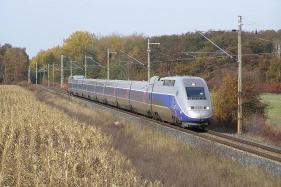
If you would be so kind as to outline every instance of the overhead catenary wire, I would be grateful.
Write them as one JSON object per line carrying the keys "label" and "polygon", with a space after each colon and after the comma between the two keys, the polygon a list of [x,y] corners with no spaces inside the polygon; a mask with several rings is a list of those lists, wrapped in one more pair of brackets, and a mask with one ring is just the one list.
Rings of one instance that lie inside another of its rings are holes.
{"label": "overhead catenary wire", "polygon": [[229,54],[224,50],[218,46],[218,45],[213,42],[199,31],[196,30],[196,32],[197,32],[211,43],[219,49],[225,54],[228,56],[234,61],[238,62],[234,57]]}
{"label": "overhead catenary wire", "polygon": [[144,64],[133,57],[129,55],[121,50],[118,50],[127,56],[131,58],[137,62],[142,65],[144,65]]}
{"label": "overhead catenary wire", "polygon": [[89,59],[96,63],[98,66],[105,68],[105,67],[101,65],[101,64],[94,60],[93,59],[92,57],[89,57]]}
{"label": "overhead catenary wire", "polygon": [[244,18],[242,18],[242,19],[247,21],[253,24],[242,24],[245,25],[252,25],[257,26],[259,25],[255,22],[248,20]]}

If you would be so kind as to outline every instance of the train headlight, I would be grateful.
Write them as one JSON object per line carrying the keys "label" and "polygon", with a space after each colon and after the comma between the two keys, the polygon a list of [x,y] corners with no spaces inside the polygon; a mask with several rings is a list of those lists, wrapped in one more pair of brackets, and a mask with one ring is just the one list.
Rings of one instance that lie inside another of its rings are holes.
{"label": "train headlight", "polygon": [[204,106],[204,109],[209,110],[211,108],[208,106]]}
{"label": "train headlight", "polygon": [[188,106],[187,108],[188,110],[193,109],[194,109],[194,106]]}

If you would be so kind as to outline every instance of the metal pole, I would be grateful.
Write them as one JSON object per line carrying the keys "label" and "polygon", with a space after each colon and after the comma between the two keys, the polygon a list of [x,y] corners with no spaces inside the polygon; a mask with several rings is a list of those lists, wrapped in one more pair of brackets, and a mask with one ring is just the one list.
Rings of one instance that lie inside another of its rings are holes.
{"label": "metal pole", "polygon": [[30,67],[29,65],[28,72],[28,83],[30,83]]}
{"label": "metal pole", "polygon": [[160,43],[150,43],[148,38],[148,50],[147,48],[148,54],[148,82],[150,78],[150,53],[151,51],[149,47],[150,47],[150,44],[157,44],[158,45],[158,49],[159,49]]}
{"label": "metal pole", "polygon": [[53,65],[53,88],[54,86],[54,70],[55,66],[54,68],[54,62]]}
{"label": "metal pole", "polygon": [[70,68],[71,72],[71,77],[72,75],[72,61],[70,61],[70,66],[71,64]]}
{"label": "metal pole", "polygon": [[109,49],[108,47],[107,58],[107,62],[108,66],[107,71],[107,78],[109,81]]}
{"label": "metal pole", "polygon": [[238,16],[238,119],[237,130],[237,134],[240,135],[242,134],[242,56],[241,41],[241,37],[242,23],[241,18],[242,20],[242,16]]}
{"label": "metal pole", "polygon": [[[70,69],[71,75],[70,76],[74,75],[72,73],[72,63],[77,61],[74,61],[70,60]],[[80,67],[79,66],[79,68],[80,68]]]}
{"label": "metal pole", "polygon": [[148,82],[150,78],[150,51],[151,51],[149,47],[150,47],[149,43],[150,45],[149,40],[148,38],[148,50],[147,48],[148,54]]}
{"label": "metal pole", "polygon": [[48,88],[49,86],[49,63],[48,65]]}
{"label": "metal pole", "polygon": [[37,62],[36,64],[36,86],[37,84]]}
{"label": "metal pole", "polygon": [[107,78],[109,81],[109,60],[110,54],[109,56],[110,53],[115,54],[118,52],[109,52],[109,48],[108,47],[107,58],[107,63],[108,63],[107,67],[108,65],[107,70]]}
{"label": "metal pole", "polygon": [[86,73],[87,69],[86,58],[87,58],[85,54],[85,79],[86,77]]}
{"label": "metal pole", "polygon": [[63,71],[63,55],[61,55],[61,89],[63,89],[63,78],[64,80]]}

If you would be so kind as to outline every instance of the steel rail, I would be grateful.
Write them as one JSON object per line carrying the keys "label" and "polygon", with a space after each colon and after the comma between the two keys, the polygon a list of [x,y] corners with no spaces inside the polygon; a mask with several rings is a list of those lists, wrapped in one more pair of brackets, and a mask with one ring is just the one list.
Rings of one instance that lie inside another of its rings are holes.
{"label": "steel rail", "polygon": [[[281,163],[281,149],[279,149],[269,146],[262,144],[237,137],[216,132],[212,131],[202,132],[195,131],[191,129],[187,129],[176,126],[166,122],[161,122],[157,120],[121,109],[91,100],[81,97],[76,97],[87,102],[93,103],[100,106],[117,111],[121,113],[124,113],[131,116],[137,117],[142,119],[156,124],[165,126],[169,128],[189,134],[198,137],[217,143],[230,147],[237,150],[252,154]],[[67,91],[55,88],[45,87],[46,89],[55,91],[65,95],[70,95]]]}

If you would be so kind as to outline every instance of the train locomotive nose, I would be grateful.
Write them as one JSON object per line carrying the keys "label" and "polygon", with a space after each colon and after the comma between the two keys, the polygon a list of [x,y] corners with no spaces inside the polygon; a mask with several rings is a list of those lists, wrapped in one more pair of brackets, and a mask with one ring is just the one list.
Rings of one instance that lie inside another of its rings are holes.
{"label": "train locomotive nose", "polygon": [[190,110],[188,113],[189,116],[194,119],[201,120],[199,121],[204,121],[204,119],[209,118],[210,118],[212,114],[210,110],[201,109],[197,110],[199,109],[195,110],[197,109],[193,110]]}
{"label": "train locomotive nose", "polygon": [[200,115],[200,119],[203,119],[211,117],[212,113],[211,115],[211,111],[207,110],[201,110],[199,111]]}

